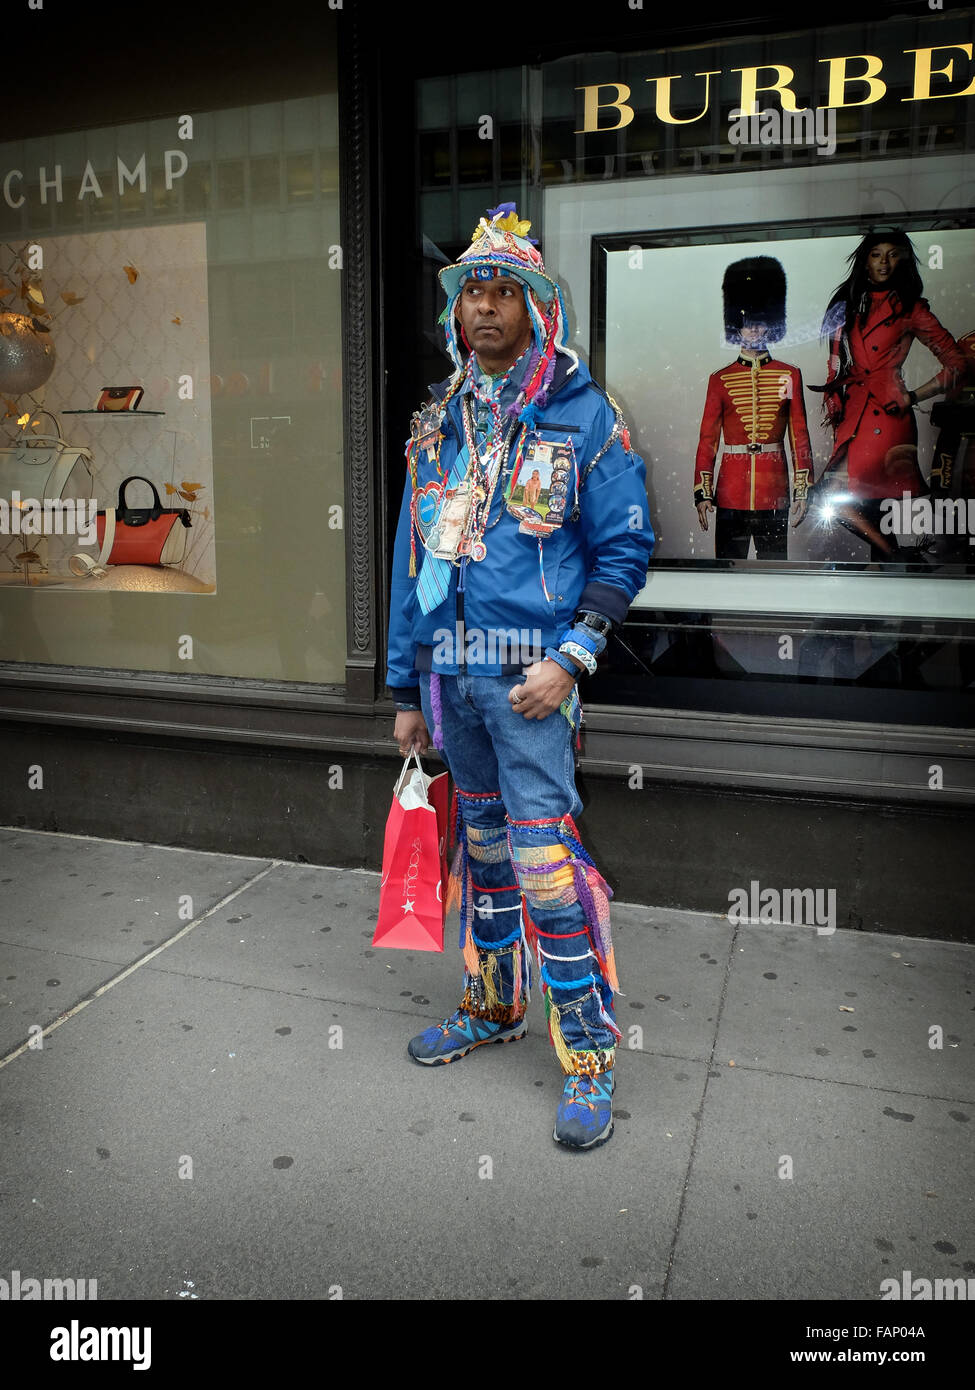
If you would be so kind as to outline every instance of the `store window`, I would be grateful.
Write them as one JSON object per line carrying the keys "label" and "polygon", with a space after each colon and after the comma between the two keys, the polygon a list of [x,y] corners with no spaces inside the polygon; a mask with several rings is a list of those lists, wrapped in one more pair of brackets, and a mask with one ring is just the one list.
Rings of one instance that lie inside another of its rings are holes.
{"label": "store window", "polygon": [[[975,215],[975,81],[970,12],[744,39],[690,49],[576,56],[522,71],[524,150],[521,184],[481,181],[481,205],[515,198],[540,231],[547,266],[565,290],[577,348],[622,408],[646,468],[657,546],[647,584],[590,686],[590,701],[902,722],[966,723],[975,681],[975,371]],[[420,106],[450,130],[457,78],[418,84]],[[451,258],[467,243],[456,182],[435,195],[454,215],[435,248]],[[466,77],[486,111],[493,83],[511,73]],[[897,319],[887,286],[902,260],[898,284],[911,312]],[[888,264],[871,279],[865,235]],[[421,216],[425,233],[430,186],[422,183]]]}
{"label": "store window", "polygon": [[321,95],[0,144],[0,660],[333,684],[343,682],[346,650],[341,344],[342,255],[339,218],[337,86],[326,53]]}

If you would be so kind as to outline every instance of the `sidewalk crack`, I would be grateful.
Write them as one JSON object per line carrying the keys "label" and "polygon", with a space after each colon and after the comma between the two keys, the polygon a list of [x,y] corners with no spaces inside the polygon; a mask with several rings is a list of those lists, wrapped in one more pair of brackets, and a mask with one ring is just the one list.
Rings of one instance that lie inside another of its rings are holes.
{"label": "sidewalk crack", "polygon": [[26,1040],[0,1059],[0,1070],[33,1046],[38,1047],[37,1039],[45,1038],[93,1002],[178,941],[270,873],[284,861],[273,860],[263,869],[230,892],[171,936],[122,970],[70,1007],[43,1028],[40,1033]]}

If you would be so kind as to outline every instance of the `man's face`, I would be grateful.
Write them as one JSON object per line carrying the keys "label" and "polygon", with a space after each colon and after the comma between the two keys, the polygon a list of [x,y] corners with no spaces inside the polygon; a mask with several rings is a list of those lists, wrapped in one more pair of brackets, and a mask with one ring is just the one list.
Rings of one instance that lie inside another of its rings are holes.
{"label": "man's face", "polygon": [[762,322],[745,321],[740,331],[740,336],[743,344],[746,348],[753,349],[764,346],[769,332],[768,325]]}
{"label": "man's face", "polygon": [[471,347],[482,362],[510,364],[525,350],[531,338],[531,323],[521,283],[512,278],[503,277],[486,280],[469,280],[463,285],[457,308],[457,314]]}

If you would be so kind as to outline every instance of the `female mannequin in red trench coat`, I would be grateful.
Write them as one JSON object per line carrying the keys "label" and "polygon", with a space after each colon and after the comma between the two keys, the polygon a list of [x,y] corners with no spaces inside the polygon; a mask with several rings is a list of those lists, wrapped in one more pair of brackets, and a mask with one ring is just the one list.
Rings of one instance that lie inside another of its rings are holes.
{"label": "female mannequin in red trench coat", "polygon": [[[836,289],[825,314],[824,331],[830,338],[829,372],[825,389],[825,414],[834,431],[834,451],[816,488],[816,501],[843,525],[868,542],[872,560],[892,559],[898,552],[897,540],[879,530],[883,498],[924,494],[928,489],[917,463],[917,431],[913,409],[918,402],[948,390],[963,379],[967,367],[964,354],[921,297],[922,287],[915,250],[904,232],[896,229],[868,234],[851,257],[851,275]],[[937,375],[909,393],[900,370],[916,338],[943,364]]]}

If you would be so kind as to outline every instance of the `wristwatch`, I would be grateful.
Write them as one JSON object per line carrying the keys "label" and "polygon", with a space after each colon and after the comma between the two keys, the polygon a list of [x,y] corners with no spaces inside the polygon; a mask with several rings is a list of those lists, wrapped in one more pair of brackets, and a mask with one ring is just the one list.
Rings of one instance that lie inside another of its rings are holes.
{"label": "wristwatch", "polygon": [[588,610],[581,610],[577,615],[575,621],[578,625],[590,628],[600,635],[608,638],[613,628],[613,622],[601,615]]}

